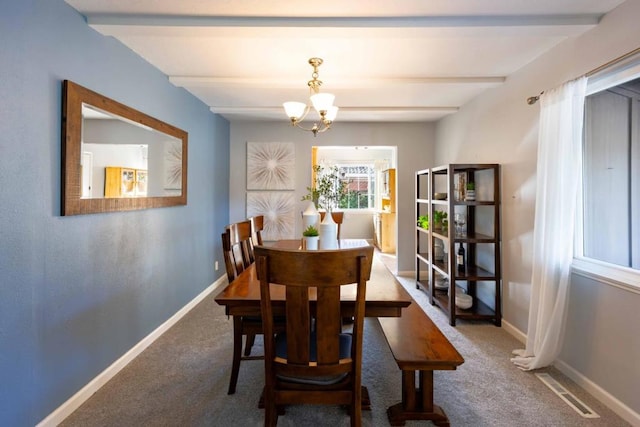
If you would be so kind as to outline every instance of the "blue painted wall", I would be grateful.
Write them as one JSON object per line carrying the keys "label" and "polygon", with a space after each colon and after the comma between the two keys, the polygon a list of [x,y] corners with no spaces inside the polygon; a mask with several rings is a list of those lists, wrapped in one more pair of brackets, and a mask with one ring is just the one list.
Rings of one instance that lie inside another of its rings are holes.
{"label": "blue painted wall", "polygon": [[[0,425],[25,426],[38,423],[102,371],[221,276],[212,270],[214,258],[221,260],[218,233],[228,222],[229,202],[229,124],[188,93],[170,84],[167,77],[113,38],[104,37],[87,26],[83,17],[61,0],[1,0],[0,23]],[[189,132],[188,206],[121,213],[96,214],[71,217],[60,217],[61,135],[61,91],[66,78]]]}

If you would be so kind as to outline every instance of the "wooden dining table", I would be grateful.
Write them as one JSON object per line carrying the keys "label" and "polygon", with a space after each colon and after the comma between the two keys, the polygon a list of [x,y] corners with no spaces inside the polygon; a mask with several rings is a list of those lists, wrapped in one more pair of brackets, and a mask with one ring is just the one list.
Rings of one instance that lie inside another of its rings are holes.
{"label": "wooden dining table", "polygon": [[[365,317],[400,317],[403,309],[411,304],[412,298],[395,277],[378,258],[374,256],[370,278],[366,285]],[[260,282],[258,278],[255,263],[253,263],[215,297],[215,301],[220,305],[224,306],[227,315],[236,316],[260,316]],[[356,284],[341,287],[341,313],[343,317],[352,316],[354,307]],[[275,313],[280,309],[284,314],[284,304],[285,300],[284,287],[279,285],[272,285],[272,295]],[[269,245],[281,249],[301,249],[301,240],[280,240]],[[338,249],[370,245],[365,239],[341,239],[338,243]]]}

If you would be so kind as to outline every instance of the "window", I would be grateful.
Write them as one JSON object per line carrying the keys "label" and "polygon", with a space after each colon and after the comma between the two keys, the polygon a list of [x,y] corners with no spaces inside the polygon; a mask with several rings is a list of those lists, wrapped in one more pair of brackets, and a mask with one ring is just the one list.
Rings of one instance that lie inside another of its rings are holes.
{"label": "window", "polygon": [[[638,283],[640,278],[640,60],[636,59],[636,63],[594,78],[589,77],[588,94],[585,100],[582,207],[582,215],[576,241],[577,266],[608,278],[616,278],[625,283]],[[595,266],[596,272],[586,264]]]}
{"label": "window", "polygon": [[[337,203],[337,208],[341,210],[362,211],[356,213],[372,214],[375,209],[381,209],[381,172],[386,169],[395,167],[397,147],[391,146],[348,146],[332,146],[312,147],[311,163],[326,169],[336,167],[341,180],[348,193]],[[316,178],[312,176],[312,183]]]}
{"label": "window", "polygon": [[349,165],[338,165],[339,172],[341,179],[345,184],[346,190],[346,195],[339,201],[339,208],[344,209],[372,209],[375,207],[376,175],[373,164],[353,164]]}

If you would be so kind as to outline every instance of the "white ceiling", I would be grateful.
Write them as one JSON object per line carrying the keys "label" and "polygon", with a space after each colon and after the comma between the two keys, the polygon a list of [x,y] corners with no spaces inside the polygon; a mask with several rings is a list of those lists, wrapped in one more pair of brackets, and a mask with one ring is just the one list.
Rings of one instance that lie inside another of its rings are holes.
{"label": "white ceiling", "polygon": [[563,40],[581,34],[597,25],[603,15],[624,1],[622,0],[327,0],[320,2],[281,0],[65,0],[86,17],[89,25],[104,35],[115,37],[168,76],[172,83],[187,90],[210,106],[211,110],[230,120],[287,120],[282,107],[283,102],[293,100],[306,102],[312,69],[307,62],[312,56],[325,60],[319,71],[324,91],[333,93],[340,108],[336,121],[434,121],[452,113],[487,89],[501,85],[509,76]]}

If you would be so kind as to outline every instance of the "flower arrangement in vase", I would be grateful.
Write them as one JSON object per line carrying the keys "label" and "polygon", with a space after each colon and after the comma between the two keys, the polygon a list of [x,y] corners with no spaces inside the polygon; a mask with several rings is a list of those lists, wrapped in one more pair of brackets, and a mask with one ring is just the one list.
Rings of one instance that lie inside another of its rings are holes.
{"label": "flower arrangement in vase", "polygon": [[301,201],[309,200],[313,201],[317,208],[323,208],[329,213],[339,206],[340,201],[346,194],[346,183],[342,180],[337,166],[326,168],[320,165],[314,165],[313,169],[315,173],[315,182],[313,187],[307,187],[308,194],[303,197]]}

